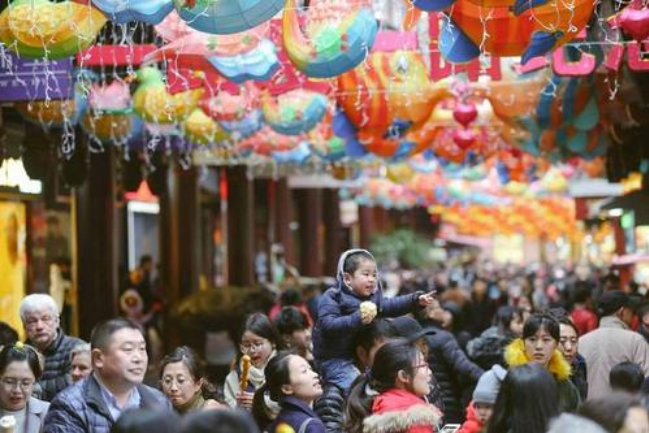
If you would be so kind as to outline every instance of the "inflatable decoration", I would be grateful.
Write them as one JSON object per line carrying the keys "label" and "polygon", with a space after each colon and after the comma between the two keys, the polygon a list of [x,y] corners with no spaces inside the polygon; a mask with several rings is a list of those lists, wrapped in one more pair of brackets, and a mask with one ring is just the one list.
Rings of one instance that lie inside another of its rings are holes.
{"label": "inflatable decoration", "polygon": [[245,31],[269,20],[283,9],[286,0],[174,0],[175,6],[181,18],[186,21],[189,26],[203,32],[214,34],[232,34]]}
{"label": "inflatable decoration", "polygon": [[194,111],[204,93],[204,89],[200,89],[192,90],[173,95],[167,92],[162,73],[158,69],[151,67],[144,67],[137,72],[136,78],[140,83],[133,96],[133,106],[135,111],[145,122],[171,124],[181,121]]}
{"label": "inflatable decoration", "polygon": [[124,143],[136,133],[141,130],[141,121],[133,115],[131,104],[131,97],[128,84],[121,81],[115,81],[105,87],[97,83],[91,85],[88,97],[88,110],[82,118],[81,125],[84,130],[89,136],[102,143]]}
{"label": "inflatable decoration", "polygon": [[288,135],[297,135],[312,130],[323,118],[327,110],[328,99],[323,95],[318,93],[300,89],[297,89],[273,98],[267,93],[265,93],[262,100],[262,110],[265,122],[275,131],[281,134]]}
{"label": "inflatable decoration", "polygon": [[344,0],[312,0],[306,13],[306,23],[303,27],[300,22],[300,2],[296,0],[288,0],[283,15],[283,28],[282,32],[284,47],[289,58],[295,67],[309,77],[318,78],[332,78],[352,69],[361,63],[366,57],[374,43],[378,27],[370,1],[352,2]]}
{"label": "inflatable decoration", "polygon": [[135,22],[140,21],[152,25],[160,23],[166,16],[174,10],[173,0],[91,0],[92,5],[105,13],[112,22],[119,23]]}
{"label": "inflatable decoration", "polygon": [[589,0],[577,0],[568,3],[556,2],[548,0],[455,0],[447,10],[443,25],[439,35],[439,49],[446,60],[455,63],[463,63],[477,58],[482,51],[496,57],[521,56],[522,65],[526,63],[532,58],[545,55],[565,43],[576,37],[589,21],[593,13],[594,3]]}
{"label": "inflatable decoration", "polygon": [[194,144],[207,145],[217,142],[221,142],[227,139],[227,135],[214,120],[205,114],[202,110],[197,108],[186,118],[182,125],[182,130],[186,140]]}
{"label": "inflatable decoration", "polygon": [[71,1],[57,3],[47,0],[17,0],[10,3],[0,14],[0,42],[20,55],[25,57],[58,59],[71,56],[90,46],[103,26],[107,22],[107,18],[96,8]]}
{"label": "inflatable decoration", "polygon": [[275,46],[270,40],[264,39],[255,48],[250,51],[234,55],[212,56],[208,58],[209,62],[224,76],[230,80],[238,84],[242,83],[248,80],[262,81],[268,81],[278,69],[280,65]]}

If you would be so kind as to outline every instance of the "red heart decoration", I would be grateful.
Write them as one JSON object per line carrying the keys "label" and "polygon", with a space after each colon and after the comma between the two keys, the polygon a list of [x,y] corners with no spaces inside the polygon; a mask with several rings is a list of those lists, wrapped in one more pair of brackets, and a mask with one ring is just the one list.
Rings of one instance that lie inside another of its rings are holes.
{"label": "red heart decoration", "polygon": [[458,103],[453,111],[453,116],[455,120],[466,128],[467,126],[477,118],[478,113],[475,104]]}
{"label": "red heart decoration", "polygon": [[623,10],[620,16],[620,25],[624,31],[626,33],[637,41],[640,42],[644,41],[649,38],[649,9],[636,9],[628,7]]}
{"label": "red heart decoration", "polygon": [[458,147],[463,150],[466,150],[471,147],[474,143],[476,139],[476,135],[474,131],[465,129],[456,129],[453,134],[453,140]]}

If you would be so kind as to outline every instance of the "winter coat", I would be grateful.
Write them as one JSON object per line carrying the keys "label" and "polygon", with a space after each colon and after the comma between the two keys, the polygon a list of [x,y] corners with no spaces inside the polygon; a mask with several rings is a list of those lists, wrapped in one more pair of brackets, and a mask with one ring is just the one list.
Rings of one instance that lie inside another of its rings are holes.
{"label": "winter coat", "polygon": [[369,298],[362,298],[342,283],[336,287],[330,288],[320,299],[318,307],[318,317],[313,332],[314,358],[319,362],[331,359],[352,359],[354,351],[353,343],[354,335],[363,325],[361,321],[360,304],[369,300],[377,305],[377,317],[396,317],[417,311],[421,308],[418,301],[423,292],[418,292],[392,298],[384,298],[381,289],[377,288]]}
{"label": "winter coat", "polygon": [[323,388],[323,393],[314,403],[314,410],[325,426],[327,433],[343,433],[343,422],[345,399],[343,392],[340,388],[332,384],[325,384]]}
{"label": "winter coat", "polygon": [[475,410],[473,400],[468,406],[466,410],[466,421],[462,424],[461,428],[456,433],[478,433],[482,432],[485,426],[478,421]]}
{"label": "winter coat", "polygon": [[463,388],[468,384],[475,384],[484,372],[481,368],[469,360],[465,354],[460,348],[453,334],[441,328],[436,322],[424,319],[421,323],[423,327],[430,327],[435,329],[437,333],[425,336],[429,347],[428,363],[440,387],[444,404],[444,418],[447,423],[461,423],[464,419],[464,405],[462,401]]}
{"label": "winter coat", "polygon": [[[327,431],[323,423],[309,406],[299,399],[294,397],[289,396],[282,399],[280,403],[281,410],[276,418],[267,430],[268,433],[272,433],[281,432],[283,426],[288,426],[298,433],[326,433]],[[305,429],[301,432],[300,427],[305,425]]]}
{"label": "winter coat", "polygon": [[592,311],[584,307],[577,307],[570,315],[571,319],[579,331],[579,335],[583,336],[584,335],[596,329],[598,325],[598,318],[596,314]]}
{"label": "winter coat", "polygon": [[649,345],[641,335],[630,330],[624,322],[615,316],[607,316],[602,318],[598,329],[580,338],[579,343],[579,353],[586,359],[588,378],[588,399],[606,396],[611,390],[609,379],[610,370],[616,365],[627,360],[639,364],[643,370],[645,377],[649,375]]}
{"label": "winter coat", "polygon": [[571,365],[572,369],[572,373],[570,377],[571,382],[573,383],[578,390],[582,401],[587,400],[588,390],[587,367],[585,359],[578,353],[575,362]]}
{"label": "winter coat", "polygon": [[493,326],[484,331],[480,336],[469,341],[467,345],[467,354],[471,360],[485,370],[487,370],[497,364],[504,365],[504,352],[505,348],[514,338],[510,336],[501,334],[498,327]]}
{"label": "winter coat", "polygon": [[363,433],[433,433],[437,431],[441,415],[440,411],[434,406],[424,402],[421,398],[407,391],[395,389],[390,389],[377,396],[374,400],[372,407],[372,414],[363,420]]}
{"label": "winter coat", "polygon": [[[556,380],[559,396],[559,408],[561,412],[575,412],[578,407],[581,403],[581,399],[578,391],[574,384],[569,380],[572,372],[570,365],[559,351],[555,350],[547,367],[548,370]],[[509,367],[514,367],[526,364],[532,361],[526,356],[523,339],[518,338],[511,343],[505,350],[505,361]]]}
{"label": "winter coat", "polygon": [[[99,383],[92,374],[85,379],[59,393],[52,401],[48,412],[45,418],[43,433],[109,433],[111,428],[115,421],[112,417],[110,412],[103,399]],[[145,408],[172,410],[169,402],[161,392],[145,385],[141,384],[136,386],[141,398],[140,407]]]}
{"label": "winter coat", "polygon": [[[59,329],[57,337],[51,345],[42,352],[44,359],[44,367],[43,372],[38,382],[40,390],[38,397],[42,400],[47,401],[51,401],[57,393],[72,384],[69,375],[71,365],[70,352],[76,346],[85,342],[77,338],[65,335],[63,331]],[[28,339],[26,344],[34,345]]]}

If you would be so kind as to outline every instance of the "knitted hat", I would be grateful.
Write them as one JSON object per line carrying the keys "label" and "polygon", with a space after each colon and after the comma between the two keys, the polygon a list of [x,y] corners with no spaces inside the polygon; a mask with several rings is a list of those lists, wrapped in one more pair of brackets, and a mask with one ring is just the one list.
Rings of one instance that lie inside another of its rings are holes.
{"label": "knitted hat", "polygon": [[480,378],[473,393],[473,401],[476,403],[485,403],[494,404],[496,400],[502,382],[507,373],[505,369],[499,365],[495,364],[492,369],[484,373]]}

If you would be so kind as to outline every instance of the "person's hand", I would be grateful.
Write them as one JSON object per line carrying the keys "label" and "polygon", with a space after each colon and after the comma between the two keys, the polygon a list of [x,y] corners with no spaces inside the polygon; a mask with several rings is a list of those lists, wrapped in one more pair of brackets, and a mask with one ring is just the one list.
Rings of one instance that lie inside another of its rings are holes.
{"label": "person's hand", "polygon": [[253,409],[252,408],[254,395],[255,394],[242,391],[237,395],[236,399],[237,401],[237,406],[242,409],[249,410]]}
{"label": "person's hand", "polygon": [[437,292],[433,291],[419,296],[418,301],[420,305],[426,307],[432,305],[436,298],[436,293]]}
{"label": "person's hand", "polygon": [[361,318],[362,323],[366,325],[372,323],[377,314],[377,306],[373,302],[367,301],[360,304],[360,308]]}

